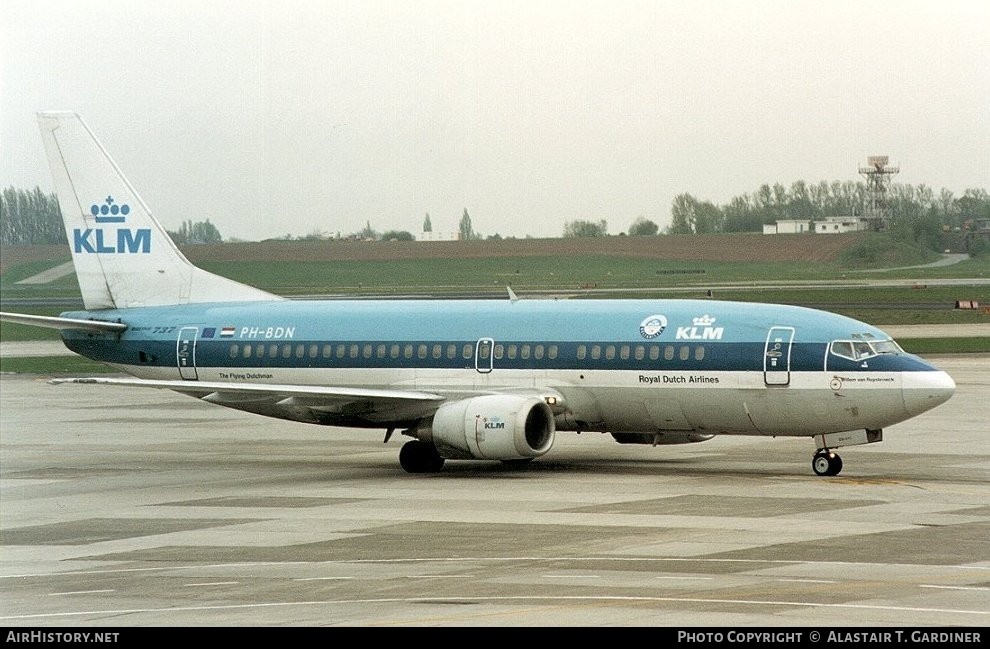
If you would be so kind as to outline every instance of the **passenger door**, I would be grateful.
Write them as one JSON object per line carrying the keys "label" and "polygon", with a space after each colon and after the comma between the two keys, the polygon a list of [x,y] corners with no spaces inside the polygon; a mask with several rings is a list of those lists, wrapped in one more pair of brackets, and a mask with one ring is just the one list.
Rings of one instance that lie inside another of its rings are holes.
{"label": "passenger door", "polygon": [[766,386],[788,386],[790,382],[790,364],[792,343],[795,332],[794,327],[780,326],[774,326],[769,330],[766,341],[764,356],[764,374]]}

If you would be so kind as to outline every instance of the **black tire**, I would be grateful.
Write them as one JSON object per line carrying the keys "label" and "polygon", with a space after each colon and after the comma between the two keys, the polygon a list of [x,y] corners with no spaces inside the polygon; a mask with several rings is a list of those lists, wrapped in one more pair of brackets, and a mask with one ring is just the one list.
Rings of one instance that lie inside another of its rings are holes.
{"label": "black tire", "polygon": [[440,456],[432,445],[416,440],[405,443],[400,450],[399,458],[400,464],[407,473],[434,473],[441,470],[445,462],[444,458]]}
{"label": "black tire", "polygon": [[835,476],[842,470],[842,461],[840,457],[833,452],[825,450],[820,450],[814,456],[812,462],[813,471],[820,476]]}
{"label": "black tire", "polygon": [[843,465],[841,457],[833,453],[832,456],[832,461],[831,463],[832,467],[828,475],[833,476],[838,475],[842,469]]}

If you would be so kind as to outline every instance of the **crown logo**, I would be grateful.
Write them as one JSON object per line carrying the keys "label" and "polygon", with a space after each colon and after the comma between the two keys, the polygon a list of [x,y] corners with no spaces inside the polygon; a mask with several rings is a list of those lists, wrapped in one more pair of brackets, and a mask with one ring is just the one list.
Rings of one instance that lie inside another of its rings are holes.
{"label": "crown logo", "polygon": [[702,316],[694,318],[692,322],[694,326],[699,327],[709,327],[714,323],[716,319],[706,314]]}
{"label": "crown logo", "polygon": [[96,223],[121,223],[125,221],[125,216],[129,213],[130,209],[129,205],[125,204],[121,205],[116,204],[112,196],[107,196],[103,205],[92,204],[90,210],[91,214],[96,217]]}

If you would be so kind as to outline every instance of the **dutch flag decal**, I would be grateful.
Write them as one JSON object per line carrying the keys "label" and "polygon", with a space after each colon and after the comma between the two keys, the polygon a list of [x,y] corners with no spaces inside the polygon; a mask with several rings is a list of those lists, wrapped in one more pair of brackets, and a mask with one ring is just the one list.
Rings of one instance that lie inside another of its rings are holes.
{"label": "dutch flag decal", "polygon": [[220,333],[221,337],[230,337],[234,336],[236,328],[232,326],[222,328]]}

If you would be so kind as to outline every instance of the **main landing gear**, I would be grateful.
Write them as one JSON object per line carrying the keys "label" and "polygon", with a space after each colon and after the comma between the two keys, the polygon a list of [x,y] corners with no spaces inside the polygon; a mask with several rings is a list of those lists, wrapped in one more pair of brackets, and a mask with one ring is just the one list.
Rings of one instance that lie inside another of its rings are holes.
{"label": "main landing gear", "polygon": [[812,467],[815,473],[820,476],[836,476],[841,470],[843,465],[840,457],[834,452],[826,448],[817,450],[812,461]]}
{"label": "main landing gear", "polygon": [[404,444],[400,450],[399,459],[401,467],[408,473],[435,473],[440,471],[444,465],[445,459],[440,456],[433,445],[417,440],[412,440]]}

